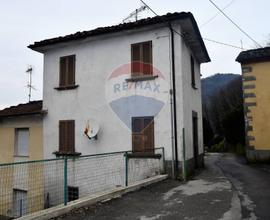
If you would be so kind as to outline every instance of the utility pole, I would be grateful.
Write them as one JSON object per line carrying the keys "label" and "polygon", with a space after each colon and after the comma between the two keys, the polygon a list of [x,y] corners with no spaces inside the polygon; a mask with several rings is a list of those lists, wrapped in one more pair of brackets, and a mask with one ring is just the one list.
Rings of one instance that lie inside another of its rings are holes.
{"label": "utility pole", "polygon": [[29,89],[29,95],[28,93],[29,101],[30,102],[31,100],[32,89],[35,90],[36,90],[34,86],[32,84],[32,74],[33,70],[32,66],[29,66],[26,71],[27,74],[29,74],[29,80],[26,87]]}

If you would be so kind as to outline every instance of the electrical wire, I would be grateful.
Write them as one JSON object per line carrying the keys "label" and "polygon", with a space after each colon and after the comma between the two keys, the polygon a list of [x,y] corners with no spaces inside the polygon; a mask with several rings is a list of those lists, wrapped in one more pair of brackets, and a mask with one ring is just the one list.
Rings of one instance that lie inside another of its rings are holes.
{"label": "electrical wire", "polygon": [[[225,46],[231,47],[233,48],[240,49],[242,50],[243,48],[236,46],[226,43],[221,42],[207,38],[203,38],[204,40],[212,42],[218,44]],[[142,0],[140,0],[151,12],[157,16],[159,15],[148,5]],[[173,29],[174,32],[183,38],[184,38],[184,35]],[[232,2],[235,0],[231,1]]]}
{"label": "electrical wire", "polygon": [[255,40],[246,32],[235,22],[224,12],[211,0],[208,1],[212,4],[213,4],[216,9],[220,11],[220,13],[221,13],[235,26],[245,35],[258,46],[261,47],[263,47]]}
{"label": "electrical wire", "polygon": [[[221,14],[221,12],[217,12],[217,13],[202,24],[199,26],[201,28],[208,24],[209,23],[213,20],[220,14]],[[225,7],[221,9],[223,11],[233,4],[235,0],[231,0]]]}
{"label": "electrical wire", "polygon": [[246,50],[247,49],[237,46],[226,43],[221,42],[207,38],[203,38],[204,40],[218,44],[225,46],[232,47],[233,48],[242,50]]}

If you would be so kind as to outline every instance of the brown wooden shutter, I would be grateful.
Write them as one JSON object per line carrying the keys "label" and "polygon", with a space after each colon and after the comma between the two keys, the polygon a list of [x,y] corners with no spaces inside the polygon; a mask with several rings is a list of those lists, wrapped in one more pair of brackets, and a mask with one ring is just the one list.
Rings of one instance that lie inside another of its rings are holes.
{"label": "brown wooden shutter", "polygon": [[60,57],[60,69],[59,86],[61,87],[75,85],[75,62],[76,58],[75,55],[71,55],[71,56]]}
{"label": "brown wooden shutter", "polygon": [[143,133],[144,139],[143,137],[144,145],[144,151],[147,152],[153,152],[154,150],[154,118],[152,117],[146,117],[148,118],[144,118],[144,128]]}
{"label": "brown wooden shutter", "polygon": [[66,61],[66,57],[61,57],[60,60],[60,69],[59,84],[60,88],[61,86],[65,86],[66,84],[66,74],[67,68]]}
{"label": "brown wooden shutter", "polygon": [[133,152],[154,152],[154,118],[152,117],[134,117],[136,118],[132,118],[132,146]]}
{"label": "brown wooden shutter", "polygon": [[65,121],[59,121],[59,152],[64,152],[66,151],[65,147],[66,149],[66,134],[65,129],[66,131],[66,125]]}
{"label": "brown wooden shutter", "polygon": [[69,122],[68,120],[67,127],[67,144],[68,152],[73,153],[75,152],[75,122],[74,120],[70,120]]}
{"label": "brown wooden shutter", "polygon": [[68,64],[67,80],[67,84],[70,85],[75,85],[75,55],[73,55],[68,57],[67,56]]}
{"label": "brown wooden shutter", "polygon": [[143,70],[142,68],[143,75],[152,75],[152,43],[151,41],[149,42],[142,43],[142,54]]}
{"label": "brown wooden shutter", "polygon": [[74,153],[75,151],[75,121],[73,120],[63,120],[59,121],[59,152],[64,153]]}
{"label": "brown wooden shutter", "polygon": [[141,53],[140,44],[134,44],[132,45],[131,46],[131,76],[137,76],[141,74]]}
{"label": "brown wooden shutter", "polygon": [[133,152],[142,152],[144,149],[143,134],[142,136],[143,126],[143,119],[141,118],[132,118],[132,146]]}

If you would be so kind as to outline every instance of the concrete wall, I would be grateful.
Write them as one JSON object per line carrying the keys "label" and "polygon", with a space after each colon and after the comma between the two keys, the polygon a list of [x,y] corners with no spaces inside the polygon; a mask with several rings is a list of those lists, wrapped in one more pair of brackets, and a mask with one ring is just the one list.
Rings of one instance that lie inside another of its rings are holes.
{"label": "concrete wall", "polygon": [[[0,158],[0,163],[9,163],[43,159],[43,143],[42,118],[38,116],[19,117],[4,119],[0,122],[0,149],[1,153]],[[27,190],[27,211],[31,212],[34,210],[39,210],[43,208],[44,203],[43,192],[44,194],[43,173],[42,165],[36,164],[20,164],[18,165],[0,166],[0,214],[5,215],[12,215],[13,207],[13,189]],[[14,156],[15,134],[15,128],[29,128],[29,157],[22,157]]]}
{"label": "concrete wall", "polygon": [[269,136],[270,124],[270,116],[269,112],[270,102],[269,104],[270,96],[270,89],[269,85],[270,79],[270,74],[269,70],[270,66],[270,62],[261,62],[257,63],[254,63],[242,65],[243,79],[244,102],[245,110],[246,131],[246,135],[247,155],[250,161],[270,160],[270,140]]}

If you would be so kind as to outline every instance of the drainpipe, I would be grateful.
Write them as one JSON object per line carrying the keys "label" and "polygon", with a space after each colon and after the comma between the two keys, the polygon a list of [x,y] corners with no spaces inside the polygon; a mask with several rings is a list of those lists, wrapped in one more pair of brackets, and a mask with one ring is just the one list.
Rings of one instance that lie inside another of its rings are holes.
{"label": "drainpipe", "polygon": [[172,169],[172,176],[175,180],[176,179],[175,170],[175,149],[174,132],[174,127],[173,120],[174,116],[173,111],[173,93],[171,88],[170,90],[170,108],[171,112],[170,110],[171,116],[171,138],[172,154],[172,159],[171,163]]}
{"label": "drainpipe", "polygon": [[172,153],[176,154],[175,155],[175,161],[174,168],[175,172],[175,176],[176,178],[179,170],[178,167],[178,152],[177,133],[177,119],[176,100],[176,94],[175,75],[175,62],[174,35],[174,31],[170,22],[169,26],[171,38],[171,64],[172,69],[171,74],[172,84],[171,93],[170,91],[172,98],[172,113],[173,117],[171,117],[171,121],[173,129],[172,132],[173,142],[174,149]]}

